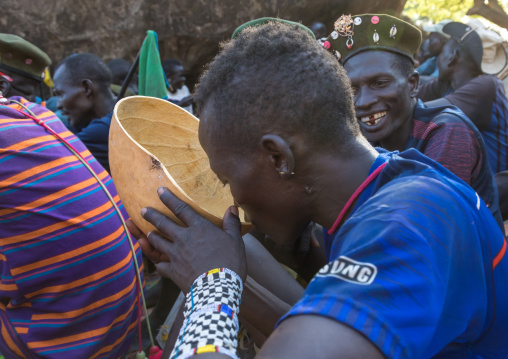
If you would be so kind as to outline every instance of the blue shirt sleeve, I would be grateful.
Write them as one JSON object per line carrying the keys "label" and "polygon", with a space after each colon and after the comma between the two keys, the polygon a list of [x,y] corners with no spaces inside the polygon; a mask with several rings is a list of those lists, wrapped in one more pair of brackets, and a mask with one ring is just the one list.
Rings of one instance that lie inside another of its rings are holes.
{"label": "blue shirt sleeve", "polygon": [[436,57],[433,57],[428,59],[424,62],[416,69],[420,75],[433,75],[437,68]]}
{"label": "blue shirt sleeve", "polygon": [[[467,200],[435,179],[427,178],[418,182],[414,178],[410,181],[393,181],[386,185],[361,206],[334,236],[330,263],[321,269],[308,286],[302,298],[281,320],[293,315],[314,314],[330,317],[355,329],[363,334],[389,358],[427,358],[435,355],[453,340],[472,341],[478,337],[485,324],[486,279],[484,259],[479,239],[480,231],[489,232],[481,223],[471,224],[473,217],[470,212],[476,208],[474,194],[471,190]],[[486,217],[486,225],[492,225],[493,219],[487,208],[481,207],[482,215]],[[464,215],[450,218],[442,215],[448,211]]]}

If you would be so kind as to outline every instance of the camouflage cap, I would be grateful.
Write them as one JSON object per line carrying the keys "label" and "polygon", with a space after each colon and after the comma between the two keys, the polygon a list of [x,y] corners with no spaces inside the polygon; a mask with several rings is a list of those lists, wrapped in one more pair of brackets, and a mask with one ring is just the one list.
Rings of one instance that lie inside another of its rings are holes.
{"label": "camouflage cap", "polygon": [[265,24],[269,22],[279,22],[297,26],[308,32],[310,36],[311,36],[315,39],[314,33],[307,27],[300,23],[282,19],[269,17],[265,17],[263,18],[256,19],[245,23],[236,28],[232,35],[231,39],[235,39],[244,29],[248,27],[259,26]]}
{"label": "camouflage cap", "polygon": [[327,49],[335,54],[336,57],[344,63],[353,56],[364,51],[388,51],[397,53],[406,56],[414,62],[413,55],[420,46],[422,38],[421,31],[416,27],[404,21],[392,16],[383,14],[365,14],[361,15],[342,15],[334,24],[334,30],[327,38],[322,45]]}
{"label": "camouflage cap", "polygon": [[45,69],[47,67],[51,64],[51,60],[47,54],[31,43],[16,35],[10,34],[0,33],[0,67],[23,76],[38,80],[42,80]]}

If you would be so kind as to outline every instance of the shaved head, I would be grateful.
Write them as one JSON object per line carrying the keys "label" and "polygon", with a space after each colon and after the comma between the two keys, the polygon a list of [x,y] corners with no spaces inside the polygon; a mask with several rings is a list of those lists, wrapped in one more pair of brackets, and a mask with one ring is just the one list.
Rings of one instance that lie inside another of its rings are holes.
{"label": "shaved head", "polygon": [[256,146],[260,138],[268,132],[291,135],[296,134],[306,136],[314,146],[332,148],[337,151],[344,148],[360,134],[355,116],[351,89],[346,74],[336,59],[306,32],[297,27],[278,22],[271,22],[261,26],[245,28],[236,39],[222,44],[222,51],[212,62],[201,78],[195,96],[198,113],[202,121],[207,121],[207,117],[213,117],[216,122],[212,128],[220,129],[210,134],[217,140],[238,148]]}

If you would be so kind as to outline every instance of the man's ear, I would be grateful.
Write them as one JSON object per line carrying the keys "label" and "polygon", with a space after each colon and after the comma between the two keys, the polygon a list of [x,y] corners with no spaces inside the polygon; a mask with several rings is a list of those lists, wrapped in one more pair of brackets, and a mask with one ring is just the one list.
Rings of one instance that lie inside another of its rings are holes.
{"label": "man's ear", "polygon": [[264,135],[261,139],[261,145],[262,149],[266,152],[269,157],[269,160],[272,162],[274,171],[278,172],[279,176],[290,176],[294,173],[294,169],[295,165],[293,153],[288,143],[284,139],[279,136],[271,134],[267,134],[269,135]]}
{"label": "man's ear", "polygon": [[5,97],[9,97],[8,94],[11,88],[11,86],[10,82],[6,79],[0,76],[0,92],[2,92],[2,96]]}
{"label": "man's ear", "polygon": [[460,51],[458,47],[455,47],[451,52],[451,54],[450,61],[448,66],[452,66],[456,63],[457,63],[460,57]]}
{"label": "man's ear", "polygon": [[455,65],[458,61],[460,57],[460,51],[458,47],[459,46],[456,46],[454,47],[448,51],[448,56],[444,59],[447,67],[451,67]]}
{"label": "man's ear", "polygon": [[95,90],[95,86],[93,82],[89,79],[85,79],[83,80],[82,81],[82,85],[84,89],[84,92],[87,97],[91,97]]}
{"label": "man's ear", "polygon": [[409,89],[410,91],[410,96],[413,98],[417,96],[419,84],[419,73],[416,71],[414,71],[408,78]]}

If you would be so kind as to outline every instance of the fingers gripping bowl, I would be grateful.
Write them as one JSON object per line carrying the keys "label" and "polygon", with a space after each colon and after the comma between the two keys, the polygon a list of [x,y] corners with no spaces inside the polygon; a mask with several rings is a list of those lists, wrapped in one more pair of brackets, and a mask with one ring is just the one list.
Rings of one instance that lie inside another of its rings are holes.
{"label": "fingers gripping bowl", "polygon": [[[156,192],[159,187],[167,187],[180,199],[184,201],[198,213],[222,229],[222,218],[227,208],[235,203],[228,187],[224,187],[210,168],[206,154],[199,144],[198,133],[199,120],[183,109],[164,100],[149,97],[133,96],[121,100],[115,106],[109,134],[109,158],[111,173],[119,196],[132,221],[146,234],[155,228],[141,217],[140,210],[144,207],[153,207],[179,224],[184,225],[176,217],[160,200]],[[243,212],[239,211],[242,224],[242,235],[250,230],[251,224],[245,222]]]}

